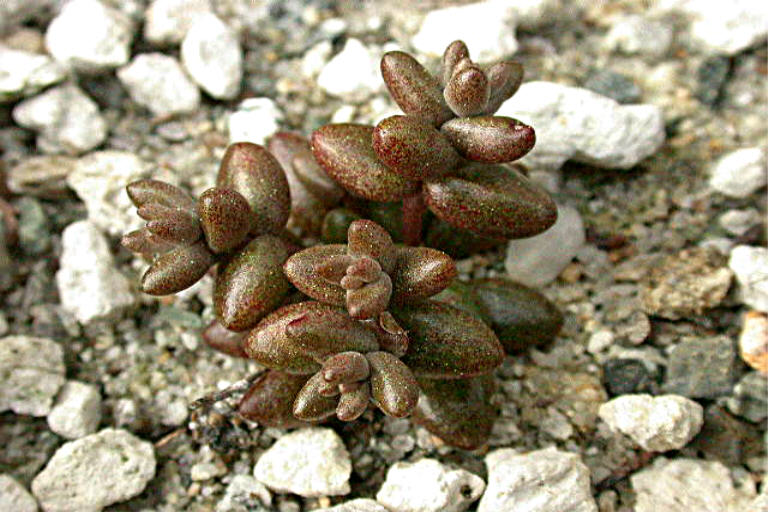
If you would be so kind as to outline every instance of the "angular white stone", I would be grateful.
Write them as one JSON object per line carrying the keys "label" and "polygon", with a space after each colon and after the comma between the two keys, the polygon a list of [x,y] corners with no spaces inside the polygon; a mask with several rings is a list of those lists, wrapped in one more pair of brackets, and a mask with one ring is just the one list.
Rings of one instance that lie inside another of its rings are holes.
{"label": "angular white stone", "polygon": [[453,469],[442,464],[437,460],[425,458],[413,463],[398,462],[389,468],[385,481],[376,496],[377,501],[390,509],[402,512],[462,512],[481,496],[486,484],[479,476],[462,469]]}
{"label": "angular white stone", "polygon": [[613,430],[623,432],[645,450],[660,452],[679,449],[685,446],[701,429],[703,422],[703,408],[697,403],[685,397],[674,395],[653,396],[645,394],[619,396],[600,406],[599,415]]}
{"label": "angular white stone", "polygon": [[638,54],[659,57],[664,55],[668,52],[674,36],[674,30],[672,24],[650,19],[640,15],[631,15],[622,18],[613,25],[604,40],[604,46],[610,50],[617,50],[626,54]]}
{"label": "angular white stone", "polygon": [[751,147],[733,151],[721,157],[711,169],[709,184],[712,189],[730,197],[741,198],[747,197],[768,183],[768,170],[765,151],[758,147]]}
{"label": "angular white stone", "polygon": [[9,336],[0,339],[0,380],[3,384],[0,388],[0,413],[11,409],[14,413],[35,416],[44,416],[50,412],[55,396],[65,381],[65,370],[62,348],[50,339],[26,336]]}
{"label": "angular white stone", "polygon": [[335,56],[324,66],[317,79],[318,85],[330,95],[341,97],[348,101],[362,101],[381,88],[382,84],[379,68],[379,58],[361,42],[353,38],[349,38],[340,53]]}
{"label": "angular white stone", "polygon": [[179,44],[198,15],[212,12],[211,0],[154,0],[147,9],[144,30],[144,36],[146,40],[152,43],[161,45],[166,44]]}
{"label": "angular white stone", "polygon": [[541,287],[553,281],[569,263],[585,243],[585,229],[580,215],[575,208],[565,205],[558,205],[558,219],[550,229],[536,236],[524,239],[512,240],[508,243],[505,264],[505,268],[510,278],[527,286],[534,287]]}
{"label": "angular white stone", "polygon": [[768,312],[768,248],[739,245],[732,250],[729,261],[729,267],[733,271],[740,286],[741,299],[746,304],[762,312]]}
{"label": "angular white stone", "polygon": [[9,475],[0,474],[0,510],[11,512],[37,512],[38,508],[37,503],[34,498],[22,485]]}
{"label": "angular white stone", "polygon": [[48,27],[45,38],[47,49],[56,60],[73,69],[84,72],[97,72],[117,67],[126,63],[130,56],[130,46],[133,35],[133,27],[130,19],[120,11],[108,7],[96,0],[72,0],[64,5],[59,15],[52,20]]}
{"label": "angular white stone", "polygon": [[254,469],[255,478],[276,492],[289,492],[306,497],[344,495],[350,492],[349,479],[351,472],[351,463],[349,455],[341,439],[331,428],[304,428],[283,436],[259,458]]}
{"label": "angular white stone", "polygon": [[754,485],[743,482],[739,489],[735,487],[728,468],[718,462],[684,458],[672,460],[661,457],[655,460],[652,466],[636,473],[631,478],[631,484],[637,496],[635,512],[689,511],[704,512],[741,512],[749,510],[747,506],[756,495]]}
{"label": "angular white stone", "polygon": [[305,77],[312,78],[320,73],[330,57],[332,50],[332,45],[329,41],[325,40],[316,44],[305,53],[302,59],[301,66],[302,73]]}
{"label": "angular white stone", "polygon": [[133,206],[125,190],[125,186],[131,182],[145,177],[145,166],[137,156],[129,152],[109,150],[91,153],[79,159],[74,170],[67,176],[67,182],[85,204],[88,211],[88,219],[102,230],[113,236],[119,236],[142,225],[143,221],[135,215]]}
{"label": "angular white stone", "polygon": [[249,475],[244,475],[240,474],[233,477],[226,490],[224,496],[219,502],[216,507],[216,512],[250,512],[258,509],[258,504],[269,506],[272,502],[272,497],[270,491],[253,477]]}
{"label": "angular white stone", "polygon": [[370,499],[361,498],[342,503],[333,507],[320,509],[315,512],[389,512],[391,511],[375,501]]}
{"label": "angular white stone", "polygon": [[58,395],[56,402],[47,417],[48,424],[53,432],[68,439],[77,439],[96,432],[101,416],[101,397],[97,386],[76,381],[68,381],[64,385]]}
{"label": "angular white stone", "polygon": [[0,103],[14,100],[20,97],[33,95],[48,86],[59,82],[65,78],[66,74],[65,69],[48,56],[10,48],[0,43]]}
{"label": "angular white stone", "polygon": [[132,292],[128,279],[116,269],[107,241],[94,224],[88,221],[78,221],[67,226],[62,235],[62,254],[60,260],[60,269],[56,274],[56,280],[63,309],[71,314],[83,325],[98,320],[117,318],[123,311],[135,304],[136,298]]}
{"label": "angular white stone", "polygon": [[664,121],[661,109],[653,104],[621,105],[616,101],[583,88],[572,87],[550,82],[539,81],[524,83],[515,95],[503,104],[496,114],[522,120],[535,128],[537,142],[533,150],[520,161],[538,169],[559,169],[568,159],[605,168],[629,169],[656,151],[665,140]]}
{"label": "angular white stone", "polygon": [[180,64],[175,58],[159,53],[137,55],[129,65],[119,69],[117,75],[119,79],[127,89],[132,99],[139,104],[146,107],[156,116],[160,116],[193,112],[200,106],[200,93],[198,88],[185,73]]}
{"label": "angular white stone", "polygon": [[245,141],[263,145],[267,139],[280,129],[280,123],[283,119],[283,113],[272,99],[265,97],[261,98],[249,98],[240,103],[238,110],[229,116],[228,123],[229,139],[230,143]]}
{"label": "angular white stone", "polygon": [[32,492],[46,512],[98,512],[107,506],[135,496],[142,492],[150,480],[154,477],[156,461],[151,443],[141,440],[124,430],[105,429],[97,433],[62,445],[51,458],[43,471],[36,476],[32,483]]}
{"label": "angular white stone", "polygon": [[107,123],[101,115],[96,103],[74,85],[61,85],[22,102],[15,107],[12,113],[13,119],[20,125],[38,132],[37,145],[39,150],[45,153],[64,153],[76,155],[94,148],[103,142],[107,135]]}
{"label": "angular white stone", "polygon": [[489,472],[487,488],[479,504],[478,512],[520,511],[533,512],[597,512],[597,507],[591,495],[589,473],[588,469],[576,454],[559,451],[554,446],[522,455],[512,449],[502,449],[492,452],[486,456],[486,463]]}
{"label": "angular white stone", "polygon": [[182,43],[181,50],[181,57],[183,65],[194,81],[210,95],[218,99],[233,99],[239,92],[243,69],[243,58],[242,51],[237,34],[227,25],[213,14],[201,14],[195,17]]}
{"label": "angular white stone", "polygon": [[718,219],[720,226],[733,235],[740,236],[747,232],[751,228],[762,221],[763,217],[755,208],[748,208],[743,210],[735,209],[729,210],[723,213]]}
{"label": "angular white stone", "polygon": [[448,45],[456,39],[463,40],[469,48],[472,59],[478,62],[492,61],[513,55],[519,47],[515,35],[515,14],[514,3],[506,0],[488,0],[482,2],[433,10],[426,15],[418,32],[411,40],[413,47],[419,52],[434,56],[441,56]]}

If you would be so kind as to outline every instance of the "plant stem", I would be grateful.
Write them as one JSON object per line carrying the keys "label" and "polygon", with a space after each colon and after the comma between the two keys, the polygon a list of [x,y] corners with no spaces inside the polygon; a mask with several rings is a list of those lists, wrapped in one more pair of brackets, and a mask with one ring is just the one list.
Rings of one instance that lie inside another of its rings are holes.
{"label": "plant stem", "polygon": [[421,242],[421,234],[423,222],[423,216],[426,210],[421,191],[414,194],[403,199],[402,214],[402,222],[403,226],[402,231],[404,241],[406,245],[413,246],[418,246]]}

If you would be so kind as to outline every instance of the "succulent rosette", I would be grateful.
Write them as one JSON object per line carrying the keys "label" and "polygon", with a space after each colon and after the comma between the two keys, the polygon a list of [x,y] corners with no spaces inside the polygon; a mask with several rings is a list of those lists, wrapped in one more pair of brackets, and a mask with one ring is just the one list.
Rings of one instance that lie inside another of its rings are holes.
{"label": "succulent rosette", "polygon": [[[317,160],[329,175],[352,195],[373,201],[403,201],[403,215],[408,217],[404,228],[420,231],[420,224],[413,219],[420,216],[425,206],[440,219],[451,225],[480,235],[501,239],[529,237],[548,229],[556,221],[557,209],[549,195],[514,168],[499,165],[517,160],[530,151],[536,142],[533,128],[513,118],[492,115],[503,102],[516,92],[522,80],[523,70],[519,64],[506,61],[484,68],[472,62],[464,42],[456,41],[445,50],[441,77],[434,77],[408,53],[396,51],[385,54],[381,62],[382,76],[392,97],[405,114],[388,117],[375,126],[348,123],[325,125],[312,134],[312,149]],[[409,243],[419,240],[420,232],[405,234]]]}

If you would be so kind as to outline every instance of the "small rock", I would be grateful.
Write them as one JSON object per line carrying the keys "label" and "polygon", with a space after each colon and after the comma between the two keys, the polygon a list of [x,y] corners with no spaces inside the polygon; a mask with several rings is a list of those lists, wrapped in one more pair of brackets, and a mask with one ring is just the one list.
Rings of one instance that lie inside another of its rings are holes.
{"label": "small rock", "polygon": [[764,40],[768,34],[768,11],[761,0],[734,0],[727,3],[692,0],[663,0],[657,3],[656,8],[661,11],[676,11],[688,16],[691,22],[690,33],[692,43],[708,52],[734,55]]}
{"label": "small rock", "polygon": [[270,488],[279,492],[288,492],[308,497],[343,495],[350,492],[349,479],[351,472],[351,463],[349,455],[340,437],[330,428],[307,428],[298,430],[283,436],[259,458],[254,469],[254,477]]}
{"label": "small rock", "polygon": [[159,53],[150,53],[136,56],[129,65],[118,70],[117,75],[135,102],[146,107],[156,116],[162,116],[187,113],[195,111],[200,105],[200,93],[196,85],[191,81],[175,58]]}
{"label": "small rock", "polygon": [[214,14],[199,14],[193,21],[181,45],[181,58],[185,68],[195,82],[214,98],[226,100],[235,98],[239,94],[243,70],[243,56],[237,34]]}
{"label": "small rock", "polygon": [[39,255],[50,249],[51,243],[49,219],[39,201],[32,197],[22,197],[16,203],[16,208],[18,212],[18,234],[19,244],[25,254],[34,255]]}
{"label": "small rock", "polygon": [[124,65],[130,58],[130,46],[133,35],[133,27],[130,19],[120,11],[107,7],[98,0],[73,0],[65,4],[59,14],[49,24],[45,37],[46,45],[49,52],[56,60],[73,69],[84,72],[98,72]]}
{"label": "small rock", "polygon": [[320,73],[328,61],[334,48],[330,42],[331,41],[323,40],[308,50],[304,55],[302,59],[301,66],[302,74],[308,78],[313,78]]}
{"label": "small rock", "polygon": [[0,43],[0,103],[11,101],[26,96],[30,96],[51,85],[59,82],[65,78],[66,72],[60,65],[45,55],[12,49]]}
{"label": "small rock", "polygon": [[422,53],[434,56],[441,56],[448,45],[456,39],[464,40],[470,50],[473,60],[480,62],[498,60],[514,54],[519,47],[515,34],[515,12],[512,2],[489,0],[461,6],[455,6],[434,10],[428,13],[424,19],[419,30],[411,40],[413,47]]}
{"label": "small rock", "polygon": [[729,261],[729,267],[733,271],[740,286],[740,293],[743,303],[761,312],[768,313],[768,249],[764,247],[756,247],[741,245],[732,250]]}
{"label": "small rock", "polygon": [[389,468],[385,481],[376,496],[377,501],[390,509],[402,512],[460,512],[465,510],[482,495],[486,483],[479,477],[462,469],[454,470],[433,459],[424,458],[414,463],[399,462]]}
{"label": "small rock", "polygon": [[732,340],[725,335],[705,338],[685,338],[672,348],[669,357],[665,386],[666,391],[693,398],[714,398],[729,393],[734,379],[734,366],[736,356]]}
{"label": "small rock", "polygon": [[55,396],[65,381],[64,375],[65,371],[62,348],[50,339],[25,336],[10,336],[0,339],[0,380],[3,384],[0,388],[0,412],[11,410],[17,414],[36,416],[44,416],[50,412]]}
{"label": "small rock", "polygon": [[685,511],[708,512],[735,512],[747,510],[746,506],[755,496],[754,484],[735,487],[728,468],[720,463],[686,458],[671,460],[660,457],[655,460],[653,465],[631,476],[631,483],[637,497],[635,508],[636,512]]}
{"label": "small rock", "polygon": [[71,314],[84,325],[94,321],[118,317],[126,309],[134,305],[136,299],[132,293],[128,279],[115,268],[113,258],[106,240],[93,223],[87,221],[78,221],[66,227],[62,235],[62,254],[60,260],[60,269],[56,274],[56,280],[63,309]]}
{"label": "small rock", "polygon": [[706,408],[704,415],[704,424],[702,429],[689,446],[696,453],[701,452],[706,460],[717,460],[728,466],[737,466],[743,463],[755,451],[753,447],[760,447],[764,444],[757,429],[733,416],[720,406],[713,404]]}
{"label": "small rock", "polygon": [[146,18],[144,28],[144,36],[146,40],[154,44],[160,45],[181,43],[184,37],[197,16],[212,12],[211,0],[154,0],[146,11]]}
{"label": "small rock", "polygon": [[629,169],[645,158],[655,153],[665,139],[664,119],[660,108],[651,104],[624,105],[588,90],[550,82],[525,82],[513,97],[502,105],[497,115],[514,117],[535,127],[537,140],[535,148],[520,161],[540,170],[558,170],[568,159],[604,168]]}
{"label": "small rock", "polygon": [[61,85],[20,103],[12,110],[13,119],[21,126],[38,132],[37,148],[44,153],[64,153],[75,155],[91,150],[103,142],[107,135],[107,123],[100,113],[96,103],[74,85]]}
{"label": "small rock", "polygon": [[264,145],[267,139],[280,130],[280,124],[283,119],[283,113],[271,98],[249,98],[240,103],[238,110],[230,115],[228,121],[229,139],[230,143],[241,142],[251,142],[257,144]]}
{"label": "small rock", "polygon": [[735,386],[733,392],[733,396],[728,398],[726,402],[727,408],[734,414],[754,423],[762,422],[768,415],[768,387],[764,376],[756,371],[745,374],[742,378]]}
{"label": "small rock", "polygon": [[638,15],[632,15],[619,19],[611,28],[604,40],[605,47],[610,50],[617,50],[622,53],[632,55],[637,54],[655,57],[662,57],[668,52],[674,36],[674,30],[671,24],[654,20]]}
{"label": "small rock", "polygon": [[219,502],[216,507],[216,512],[248,512],[259,511],[262,504],[268,506],[272,504],[272,498],[271,494],[267,488],[253,477],[249,475],[235,475],[227,487],[223,498]]}
{"label": "small rock", "polygon": [[145,177],[144,163],[134,153],[111,150],[92,153],[78,160],[74,169],[67,177],[68,184],[86,205],[89,220],[104,231],[113,236],[119,236],[141,226],[143,221],[135,215],[133,206],[125,190],[125,186],[131,182]]}
{"label": "small rock", "polygon": [[611,400],[600,407],[599,415],[613,430],[621,432],[629,437],[645,450],[659,452],[679,449],[687,445],[701,429],[703,422],[703,408],[697,403],[684,397],[673,395],[653,396],[645,394],[623,395]]}
{"label": "small rock", "polygon": [[612,395],[624,395],[632,393],[641,393],[654,391],[655,387],[655,377],[646,364],[639,360],[635,359],[626,359],[619,358],[606,361],[603,366],[604,376],[604,383],[608,392]]}
{"label": "small rock", "polygon": [[505,262],[505,269],[510,278],[529,287],[541,287],[553,281],[571,261],[585,242],[585,229],[580,215],[575,208],[564,205],[558,205],[558,217],[556,223],[544,233],[526,239],[512,240],[508,243]]}
{"label": "small rock", "polygon": [[750,311],[744,315],[742,330],[739,339],[739,344],[740,354],[743,360],[751,367],[768,376],[768,315],[754,311]]}
{"label": "small rock", "polygon": [[333,507],[320,509],[315,512],[389,512],[389,510],[375,501],[370,499],[361,498],[342,503]]}
{"label": "small rock", "polygon": [[713,106],[717,104],[721,98],[722,92],[725,85],[730,74],[731,66],[731,62],[730,58],[718,55],[705,59],[697,69],[697,81],[695,96],[699,100],[706,105]]}
{"label": "small rock", "polygon": [[609,70],[598,70],[587,78],[584,83],[584,88],[612,99],[621,104],[635,103],[640,98],[641,94],[640,88],[630,79],[623,75]]}
{"label": "small rock", "polygon": [[63,386],[50,413],[46,416],[48,424],[53,432],[68,439],[77,439],[96,432],[101,418],[101,396],[96,386],[76,381],[68,381]]}
{"label": "small rock", "polygon": [[591,495],[589,471],[578,455],[561,451],[553,447],[522,454],[508,448],[493,451],[484,458],[489,472],[487,489],[480,502],[477,512],[496,512],[506,510],[524,510],[528,512],[597,512],[597,507]]}
{"label": "small rock", "polygon": [[335,56],[324,66],[317,79],[318,86],[331,95],[344,98],[346,101],[361,102],[380,89],[382,84],[380,76],[378,57],[361,42],[357,39],[349,38],[342,51]]}
{"label": "small rock", "polygon": [[710,249],[692,248],[667,257],[658,265],[652,268],[641,284],[641,296],[645,313],[673,320],[685,317],[703,314],[706,310],[716,307],[725,299],[731,284],[733,273],[725,265],[725,260],[719,252]]}
{"label": "small rock", "polygon": [[44,510],[55,511],[97,512],[109,505],[126,500],[141,493],[155,474],[155,455],[151,444],[136,437],[124,430],[105,429],[97,433],[62,445],[50,460],[44,470],[36,476],[32,483],[32,491]]}
{"label": "small rock", "polygon": [[201,462],[193,465],[190,469],[190,478],[194,481],[205,481],[227,474],[227,467],[220,463],[218,464],[214,462]]}
{"label": "small rock", "polygon": [[8,189],[15,194],[22,194],[45,198],[55,198],[66,194],[68,190],[66,183],[66,178],[75,167],[77,160],[71,157],[53,155],[55,156],[33,156],[24,160],[6,172]]}
{"label": "small rock", "polygon": [[37,503],[32,495],[19,483],[15,479],[8,475],[0,474],[0,510],[11,512],[37,512],[38,508]]}
{"label": "small rock", "polygon": [[715,164],[711,170],[709,184],[712,189],[730,197],[741,198],[747,197],[768,183],[768,175],[766,169],[766,156],[762,149],[758,147],[740,149],[729,153],[721,157]]}
{"label": "small rock", "polygon": [[721,215],[718,220],[719,224],[727,231],[731,234],[738,236],[744,235],[751,228],[761,222],[763,217],[754,207],[742,210],[729,210]]}
{"label": "small rock", "polygon": [[587,351],[593,354],[599,353],[610,347],[614,342],[616,337],[612,331],[608,329],[602,329],[593,333],[588,340]]}

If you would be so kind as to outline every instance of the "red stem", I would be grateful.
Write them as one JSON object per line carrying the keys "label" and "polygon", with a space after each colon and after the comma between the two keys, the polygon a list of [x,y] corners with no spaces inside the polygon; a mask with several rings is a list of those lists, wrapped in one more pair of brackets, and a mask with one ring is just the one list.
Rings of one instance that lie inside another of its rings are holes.
{"label": "red stem", "polygon": [[421,191],[414,194],[403,199],[402,211],[403,215],[402,221],[403,225],[402,232],[405,244],[411,246],[418,246],[421,242],[421,236],[423,221],[423,216],[426,210]]}

